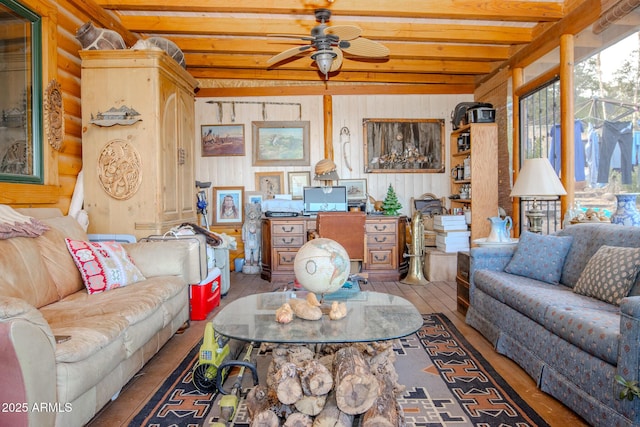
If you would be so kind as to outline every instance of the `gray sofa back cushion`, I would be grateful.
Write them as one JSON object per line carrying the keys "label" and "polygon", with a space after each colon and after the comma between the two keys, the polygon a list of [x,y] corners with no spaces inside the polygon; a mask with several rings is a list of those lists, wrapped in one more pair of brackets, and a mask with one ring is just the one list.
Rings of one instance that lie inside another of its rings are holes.
{"label": "gray sofa back cushion", "polygon": [[[570,250],[566,258],[560,282],[564,285],[573,288],[577,282],[580,275],[593,254],[603,245],[626,247],[640,247],[640,227],[623,226],[615,224],[603,223],[582,223],[569,226],[558,232],[557,235],[564,236],[573,236],[574,240]],[[629,295],[640,295],[640,275],[639,275]]]}

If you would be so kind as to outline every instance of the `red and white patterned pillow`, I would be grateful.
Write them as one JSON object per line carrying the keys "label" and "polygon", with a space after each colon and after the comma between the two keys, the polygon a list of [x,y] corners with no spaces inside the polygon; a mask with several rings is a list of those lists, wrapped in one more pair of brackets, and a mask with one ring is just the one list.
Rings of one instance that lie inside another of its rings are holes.
{"label": "red and white patterned pillow", "polygon": [[139,269],[135,266],[122,245],[116,242],[88,242],[65,238],[66,245],[73,259],[81,274],[84,283],[89,294],[93,294],[128,285],[146,279]]}

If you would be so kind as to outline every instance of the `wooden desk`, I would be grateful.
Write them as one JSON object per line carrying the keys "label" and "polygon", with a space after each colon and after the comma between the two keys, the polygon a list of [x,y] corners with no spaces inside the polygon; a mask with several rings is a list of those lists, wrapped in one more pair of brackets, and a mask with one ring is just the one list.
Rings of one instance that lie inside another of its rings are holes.
{"label": "wooden desk", "polygon": [[[366,232],[365,257],[361,271],[368,274],[369,280],[388,281],[397,281],[406,275],[408,268],[408,258],[403,257],[406,250],[406,230],[407,218],[403,216],[394,216],[372,215],[366,217],[365,228]],[[294,282],[294,260],[298,250],[308,239],[308,235],[316,229],[316,221],[314,217],[301,217],[269,218],[262,218],[262,268],[261,277],[271,282]]]}

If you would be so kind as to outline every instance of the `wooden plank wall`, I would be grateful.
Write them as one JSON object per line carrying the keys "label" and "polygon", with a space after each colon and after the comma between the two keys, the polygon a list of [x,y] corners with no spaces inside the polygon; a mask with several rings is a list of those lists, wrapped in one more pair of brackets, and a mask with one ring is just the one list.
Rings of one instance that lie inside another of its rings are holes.
{"label": "wooden plank wall", "polygon": [[508,215],[512,215],[512,203],[510,195],[511,189],[511,180],[512,160],[511,139],[509,133],[510,126],[508,122],[509,114],[507,102],[509,97],[509,73],[506,71],[499,73],[490,80],[479,87],[474,94],[474,98],[479,102],[487,102],[492,104],[496,110],[496,119],[498,130],[498,205],[506,210]]}

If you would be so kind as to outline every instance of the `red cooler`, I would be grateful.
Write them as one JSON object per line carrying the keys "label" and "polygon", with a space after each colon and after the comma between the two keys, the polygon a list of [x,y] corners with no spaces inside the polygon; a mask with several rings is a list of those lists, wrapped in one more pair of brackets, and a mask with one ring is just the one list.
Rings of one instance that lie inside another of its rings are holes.
{"label": "red cooler", "polygon": [[221,278],[221,270],[215,266],[209,272],[207,278],[197,284],[190,285],[190,301],[191,309],[190,320],[205,320],[209,313],[220,304]]}

